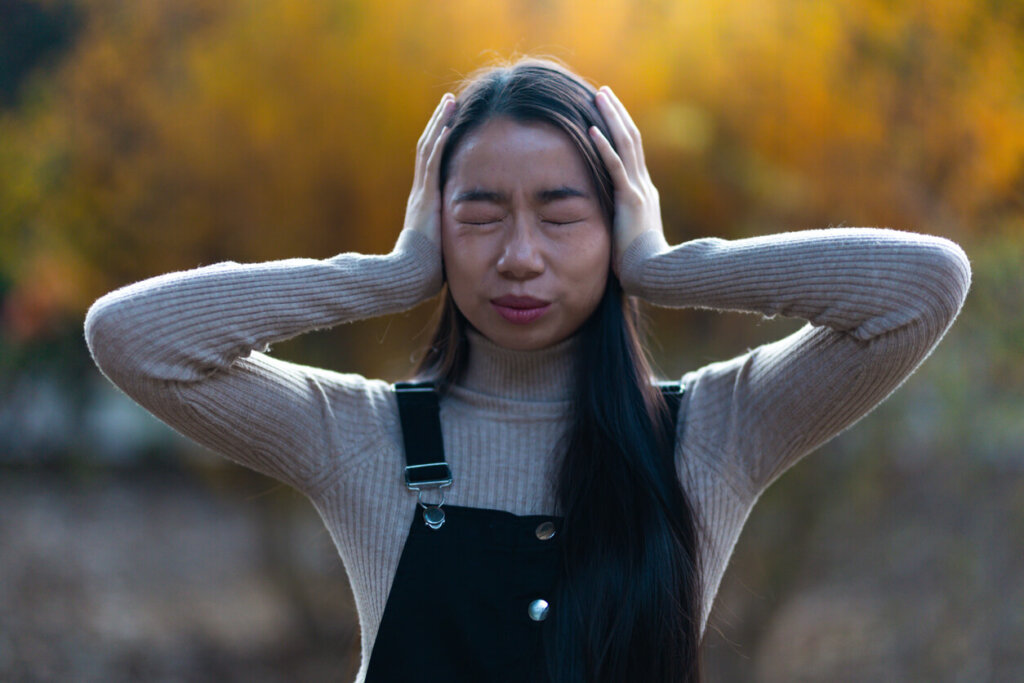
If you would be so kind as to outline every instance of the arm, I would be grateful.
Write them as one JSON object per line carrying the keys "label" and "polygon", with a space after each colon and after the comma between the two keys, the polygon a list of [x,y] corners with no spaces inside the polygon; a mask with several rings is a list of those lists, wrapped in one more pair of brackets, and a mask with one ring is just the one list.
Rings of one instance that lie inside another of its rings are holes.
{"label": "arm", "polygon": [[94,303],[85,317],[85,337],[96,364],[114,384],[160,419],[187,436],[240,463],[305,490],[323,476],[326,460],[355,450],[373,438],[371,414],[377,409],[363,379],[277,360],[264,353],[272,343],[346,322],[404,310],[436,293],[441,283],[440,258],[435,246],[420,233],[405,230],[392,253],[385,256],[339,255],[326,260],[294,259],[254,264],[223,263],[153,278],[111,292]]}
{"label": "arm", "polygon": [[437,167],[444,138],[442,125],[451,111],[451,95],[444,96],[418,144],[415,178],[406,213],[406,224],[392,253],[378,257],[347,253],[323,260],[291,259],[253,264],[228,262],[152,278],[111,292],[94,303],[85,319],[85,337],[96,364],[111,381],[150,412],[180,432],[235,461],[286,482],[310,494],[326,482],[346,459],[365,451],[379,436],[381,410],[389,399],[384,383],[273,359],[265,353],[270,344],[312,331],[359,319],[406,310],[438,292],[443,280],[438,236],[439,206]]}
{"label": "arm", "polygon": [[970,285],[970,266],[960,247],[943,238],[879,229],[845,229],[806,231],[734,241],[707,238],[669,248],[663,236],[658,195],[646,168],[639,131],[621,102],[605,87],[595,99],[616,147],[596,127],[590,132],[615,183],[614,264],[625,291],[661,306],[689,306],[803,318],[810,323],[792,335],[725,362],[713,364],[687,376],[686,444],[689,452],[706,459],[751,500],[800,457],[861,418],[900,385],[929,354],[958,314]]}
{"label": "arm", "polygon": [[879,229],[838,229],[805,231],[743,240],[700,239],[669,248],[659,234],[648,233],[635,240],[622,257],[621,273],[625,290],[660,306],[687,306],[798,317],[810,323],[788,337],[688,375],[687,439],[749,495],[756,495],[802,456],[858,420],[895,390],[930,353],[958,314],[970,285],[970,266],[960,247],[943,238]]}

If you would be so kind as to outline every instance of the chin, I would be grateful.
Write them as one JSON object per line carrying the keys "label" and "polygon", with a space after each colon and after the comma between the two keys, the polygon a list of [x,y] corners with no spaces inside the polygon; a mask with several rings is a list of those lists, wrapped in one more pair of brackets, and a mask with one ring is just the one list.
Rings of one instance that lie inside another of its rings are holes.
{"label": "chin", "polygon": [[493,343],[504,348],[516,351],[532,351],[541,350],[559,343],[571,335],[571,333],[562,333],[539,329],[525,329],[505,330],[500,327],[491,329],[485,334]]}
{"label": "chin", "polygon": [[492,341],[503,348],[515,351],[537,351],[552,345],[555,342],[546,342],[542,340],[515,338],[507,338],[492,339]]}

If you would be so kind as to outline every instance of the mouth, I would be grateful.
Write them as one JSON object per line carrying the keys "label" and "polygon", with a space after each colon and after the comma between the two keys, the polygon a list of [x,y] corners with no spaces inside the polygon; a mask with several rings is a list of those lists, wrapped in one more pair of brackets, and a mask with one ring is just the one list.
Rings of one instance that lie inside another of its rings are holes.
{"label": "mouth", "polygon": [[550,307],[550,302],[527,296],[506,295],[491,300],[491,304],[499,315],[508,321],[515,324],[528,324],[540,318]]}

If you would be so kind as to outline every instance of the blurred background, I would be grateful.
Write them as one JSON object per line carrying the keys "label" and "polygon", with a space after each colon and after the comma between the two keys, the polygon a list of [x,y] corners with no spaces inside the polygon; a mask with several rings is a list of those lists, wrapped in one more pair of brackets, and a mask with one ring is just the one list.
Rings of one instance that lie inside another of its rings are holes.
{"label": "blurred background", "polygon": [[[962,244],[973,261],[974,283],[961,318],[927,363],[886,404],[785,475],[754,508],[719,595],[705,647],[709,681],[1024,681],[1024,93],[1024,4],[1016,0],[612,0],[596,3],[579,0],[383,0],[0,0],[0,680],[350,680],[358,660],[358,627],[341,564],[310,503],[281,485],[224,462],[156,421],[109,384],[91,363],[81,334],[84,311],[97,296],[131,281],[210,263],[389,252],[401,225],[417,139],[438,98],[479,66],[520,53],[555,55],[596,84],[611,84],[639,123],[671,242],[711,235],[732,238],[827,226],[885,226],[944,235]],[[406,373],[433,306],[301,337],[273,349],[282,358],[394,380]],[[651,310],[652,349],[661,371],[671,377],[787,333],[799,323],[704,312]]]}

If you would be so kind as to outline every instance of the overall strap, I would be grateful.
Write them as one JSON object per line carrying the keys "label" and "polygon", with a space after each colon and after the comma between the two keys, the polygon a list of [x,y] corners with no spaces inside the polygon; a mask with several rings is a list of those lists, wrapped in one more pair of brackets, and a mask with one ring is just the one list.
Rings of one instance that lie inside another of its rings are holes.
{"label": "overall strap", "polygon": [[445,459],[439,413],[439,397],[435,386],[430,382],[398,382],[394,386],[403,436],[403,442],[406,461],[405,474],[405,485],[411,490],[417,491],[417,501],[423,509],[423,519],[427,526],[436,530],[444,524],[445,514],[442,508],[445,499],[443,490],[439,502],[426,502],[423,495],[425,490],[442,489],[451,485],[453,481],[451,469]]}
{"label": "overall strap", "polygon": [[432,382],[397,382],[394,386],[402,429],[406,462],[405,483],[411,489],[432,488],[450,485],[452,481],[451,470],[445,459],[439,414],[439,396]]}

